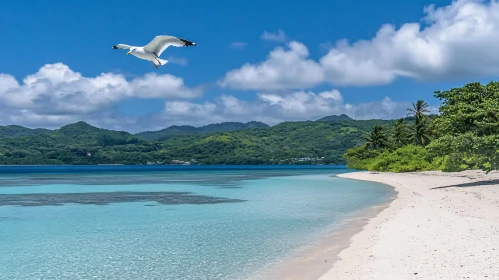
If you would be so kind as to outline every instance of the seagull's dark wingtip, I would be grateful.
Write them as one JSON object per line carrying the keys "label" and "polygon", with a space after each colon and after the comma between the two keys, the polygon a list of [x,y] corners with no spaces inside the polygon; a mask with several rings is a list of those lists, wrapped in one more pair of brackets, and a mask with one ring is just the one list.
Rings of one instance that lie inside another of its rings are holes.
{"label": "seagull's dark wingtip", "polygon": [[192,42],[184,39],[179,39],[183,42],[184,42],[186,47],[191,46],[197,46],[197,43]]}
{"label": "seagull's dark wingtip", "polygon": [[118,49],[118,47],[116,45],[111,48],[113,49]]}

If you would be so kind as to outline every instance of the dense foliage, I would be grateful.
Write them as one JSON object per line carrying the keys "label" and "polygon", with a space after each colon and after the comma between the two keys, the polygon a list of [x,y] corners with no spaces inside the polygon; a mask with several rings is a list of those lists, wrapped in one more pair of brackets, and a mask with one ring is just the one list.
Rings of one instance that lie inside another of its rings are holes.
{"label": "dense foliage", "polygon": [[290,164],[294,163],[307,164],[342,164],[346,162],[342,155],[348,149],[363,142],[362,136],[376,125],[383,126],[394,122],[383,120],[364,120],[345,120],[329,121],[325,120],[317,121],[285,122],[271,127],[257,128],[248,128],[241,130],[210,133],[194,133],[186,132],[180,135],[167,135],[158,140],[146,140],[130,133],[97,128],[83,122],[74,123],[53,131],[47,130],[40,134],[36,134],[25,128],[25,134],[0,138],[0,164],[7,165],[34,164],[131,164],[164,163],[233,164]]}
{"label": "dense foliage", "polygon": [[436,97],[444,101],[440,109],[441,115],[434,123],[435,130],[439,133],[440,137],[430,145],[431,150],[439,154],[446,156],[446,164],[444,168],[449,171],[469,169],[483,169],[488,171],[499,169],[499,82],[493,82],[484,86],[479,83],[471,83],[461,88],[457,88],[442,92],[438,91],[435,93]]}
{"label": "dense foliage", "polygon": [[24,127],[16,125],[10,125],[6,126],[0,126],[0,138],[12,137],[23,136],[32,135],[47,134],[52,132],[50,131],[52,130],[36,128],[38,129],[31,129]]}
{"label": "dense foliage", "polygon": [[196,134],[208,134],[216,132],[222,132],[242,130],[250,128],[267,128],[270,126],[264,123],[255,121],[245,123],[235,122],[226,122],[214,124],[210,124],[205,126],[200,127],[196,127],[188,125],[183,125],[179,126],[175,125],[169,127],[158,131],[150,131],[142,132],[135,135],[140,138],[146,140],[157,140],[165,138],[171,136],[179,135]]}
{"label": "dense foliage", "polygon": [[478,83],[470,83],[461,88],[455,88],[445,91],[436,91],[434,95],[442,101],[439,116],[426,116],[428,106],[422,99],[413,104],[413,108],[408,108],[413,120],[412,124],[407,125],[404,120],[397,121],[391,129],[379,127],[374,127],[365,137],[366,141],[362,144],[348,150],[344,155],[347,160],[347,165],[352,168],[377,171],[391,171],[396,172],[429,170],[460,171],[468,169],[481,169],[487,172],[499,169],[499,82],[492,82],[486,85]]}

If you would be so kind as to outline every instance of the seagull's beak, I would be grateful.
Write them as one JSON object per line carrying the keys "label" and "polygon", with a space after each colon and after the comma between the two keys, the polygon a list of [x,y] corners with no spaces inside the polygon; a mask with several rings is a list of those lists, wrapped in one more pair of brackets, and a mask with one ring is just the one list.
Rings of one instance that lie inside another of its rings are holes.
{"label": "seagull's beak", "polygon": [[131,51],[130,51],[125,54],[127,55],[131,54]]}

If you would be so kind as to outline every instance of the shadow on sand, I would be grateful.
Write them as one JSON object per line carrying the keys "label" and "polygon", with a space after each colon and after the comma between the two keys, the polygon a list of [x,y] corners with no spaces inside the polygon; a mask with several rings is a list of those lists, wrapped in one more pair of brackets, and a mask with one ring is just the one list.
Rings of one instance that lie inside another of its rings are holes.
{"label": "shadow on sand", "polygon": [[490,179],[488,180],[481,180],[473,182],[458,184],[443,186],[431,188],[432,189],[441,189],[455,187],[473,187],[487,185],[499,185],[499,179]]}

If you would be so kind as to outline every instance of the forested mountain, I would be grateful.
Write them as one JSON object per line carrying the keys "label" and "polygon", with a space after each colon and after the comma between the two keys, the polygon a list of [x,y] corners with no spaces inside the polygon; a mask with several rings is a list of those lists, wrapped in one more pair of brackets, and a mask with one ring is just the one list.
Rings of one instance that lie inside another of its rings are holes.
{"label": "forested mountain", "polygon": [[143,132],[136,134],[139,138],[147,140],[156,140],[164,138],[170,136],[178,135],[197,134],[205,134],[217,132],[235,131],[250,128],[265,128],[270,127],[266,124],[261,122],[254,121],[245,123],[235,122],[226,122],[214,124],[210,124],[202,127],[197,127],[186,125],[179,126],[175,125],[169,127],[158,131],[151,131]]}
{"label": "forested mountain", "polygon": [[21,136],[34,135],[50,133],[52,131],[48,129],[35,128],[37,129],[32,129],[16,125],[9,125],[7,126],[0,126],[0,138]]}
{"label": "forested mountain", "polygon": [[[146,140],[136,135],[121,131],[114,131],[95,127],[83,122],[66,125],[58,129],[34,135],[26,135],[11,137],[0,137],[0,164],[121,164],[176,163],[188,162],[202,164],[275,164],[298,163],[326,163],[341,164],[345,162],[342,156],[347,149],[364,142],[363,136],[376,125],[386,126],[394,122],[385,120],[340,120],[338,121],[308,121],[286,122],[270,127],[261,123],[251,122],[244,125],[266,126],[261,128],[248,128],[241,130],[219,132],[193,133],[188,132],[182,135],[168,135],[159,140]],[[213,127],[217,130],[217,125],[204,127]]]}
{"label": "forested mountain", "polygon": [[353,120],[348,116],[344,114],[340,114],[342,115],[335,115],[327,116],[317,120],[318,121],[326,122],[335,121],[340,121]]}

